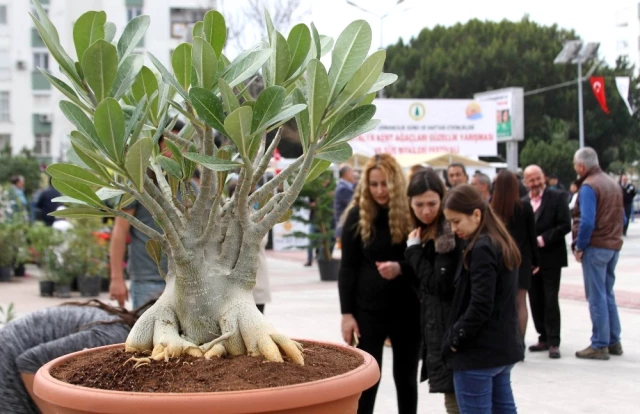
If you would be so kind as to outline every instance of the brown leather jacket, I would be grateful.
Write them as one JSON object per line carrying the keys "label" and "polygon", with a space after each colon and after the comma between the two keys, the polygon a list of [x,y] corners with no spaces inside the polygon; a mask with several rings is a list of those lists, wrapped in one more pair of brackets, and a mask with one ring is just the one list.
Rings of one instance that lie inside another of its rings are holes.
{"label": "brown leather jacket", "polygon": [[[596,211],[595,226],[592,233],[589,246],[600,248],[615,250],[620,250],[623,244],[623,207],[622,192],[618,184],[598,167],[594,167],[588,171],[586,175],[580,179],[580,185],[588,185],[595,191],[597,204]],[[575,248],[580,221],[580,199],[578,196],[576,204],[572,212],[573,220],[572,230],[573,242],[572,247]]]}

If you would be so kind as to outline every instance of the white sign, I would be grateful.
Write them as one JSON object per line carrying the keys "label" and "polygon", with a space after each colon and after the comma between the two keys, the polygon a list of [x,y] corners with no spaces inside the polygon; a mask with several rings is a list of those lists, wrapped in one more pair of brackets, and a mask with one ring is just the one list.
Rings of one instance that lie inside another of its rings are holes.
{"label": "white sign", "polygon": [[492,101],[496,103],[497,138],[498,142],[518,141],[524,140],[524,93],[523,88],[508,88],[475,94],[474,98],[481,102]]}
{"label": "white sign", "polygon": [[371,153],[387,153],[393,155],[438,153],[442,152],[460,154],[466,156],[492,156],[497,154],[495,102],[479,102],[471,100],[420,100],[398,99],[377,99],[373,102],[377,108],[375,119],[380,119],[381,123],[376,129],[360,136],[351,141],[355,152],[363,153],[363,148],[368,148]]}
{"label": "white sign", "polygon": [[[309,239],[293,237],[291,235],[297,232],[309,233],[309,225],[296,220],[291,219],[281,223],[279,223],[274,226],[272,230],[273,242],[273,250],[278,251],[290,250],[296,248],[300,248],[309,245],[310,243]],[[309,215],[309,211],[305,209],[294,209],[294,215],[308,220]]]}

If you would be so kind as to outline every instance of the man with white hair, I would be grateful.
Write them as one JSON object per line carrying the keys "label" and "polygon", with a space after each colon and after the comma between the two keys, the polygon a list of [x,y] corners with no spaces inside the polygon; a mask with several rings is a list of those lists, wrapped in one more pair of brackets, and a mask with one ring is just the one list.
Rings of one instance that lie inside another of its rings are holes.
{"label": "man with white hair", "polygon": [[582,263],[584,283],[593,328],[590,347],[576,353],[577,358],[607,360],[613,355],[622,355],[623,351],[620,341],[621,327],[613,289],[615,281],[615,269],[623,243],[623,229],[626,218],[624,213],[622,193],[618,184],[600,169],[597,154],[592,148],[586,147],[577,151],[574,157],[574,168],[580,178],[581,185],[576,205],[573,211],[573,250],[577,261]]}

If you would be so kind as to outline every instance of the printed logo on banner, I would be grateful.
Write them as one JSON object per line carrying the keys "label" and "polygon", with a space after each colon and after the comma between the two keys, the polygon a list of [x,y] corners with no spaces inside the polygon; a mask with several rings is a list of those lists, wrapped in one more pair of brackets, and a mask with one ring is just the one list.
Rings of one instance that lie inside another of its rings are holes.
{"label": "printed logo on banner", "polygon": [[423,119],[424,118],[426,114],[426,110],[424,105],[423,104],[418,102],[419,103],[414,103],[410,105],[409,110],[409,114],[411,118],[415,121],[419,121]]}
{"label": "printed logo on banner", "polygon": [[482,119],[482,115],[483,117],[481,106],[476,102],[471,102],[466,108],[466,115],[467,119],[471,120],[475,120]]}

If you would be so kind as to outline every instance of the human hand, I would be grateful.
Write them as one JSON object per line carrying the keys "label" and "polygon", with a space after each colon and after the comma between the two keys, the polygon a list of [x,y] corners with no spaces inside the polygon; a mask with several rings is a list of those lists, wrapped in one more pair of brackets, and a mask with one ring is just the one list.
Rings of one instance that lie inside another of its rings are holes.
{"label": "human hand", "polygon": [[117,301],[119,306],[123,307],[129,296],[128,290],[126,285],[124,279],[111,279],[109,289],[110,299]]}
{"label": "human hand", "polygon": [[359,339],[360,335],[359,328],[357,322],[352,314],[343,314],[342,317],[341,329],[342,331],[344,341],[348,344],[352,345],[354,341],[354,337]]}
{"label": "human hand", "polygon": [[532,271],[532,275],[533,273],[534,275],[538,273],[540,269],[540,267],[534,267]]}
{"label": "human hand", "polygon": [[398,277],[401,272],[401,268],[398,262],[392,262],[376,262],[377,269],[380,274],[384,279],[388,280],[392,280]]}
{"label": "human hand", "polygon": [[578,250],[574,251],[574,255],[577,262],[581,263],[583,255],[583,251],[576,251]]}
{"label": "human hand", "polygon": [[408,238],[411,239],[420,239],[421,237],[421,228],[418,227],[409,233]]}

